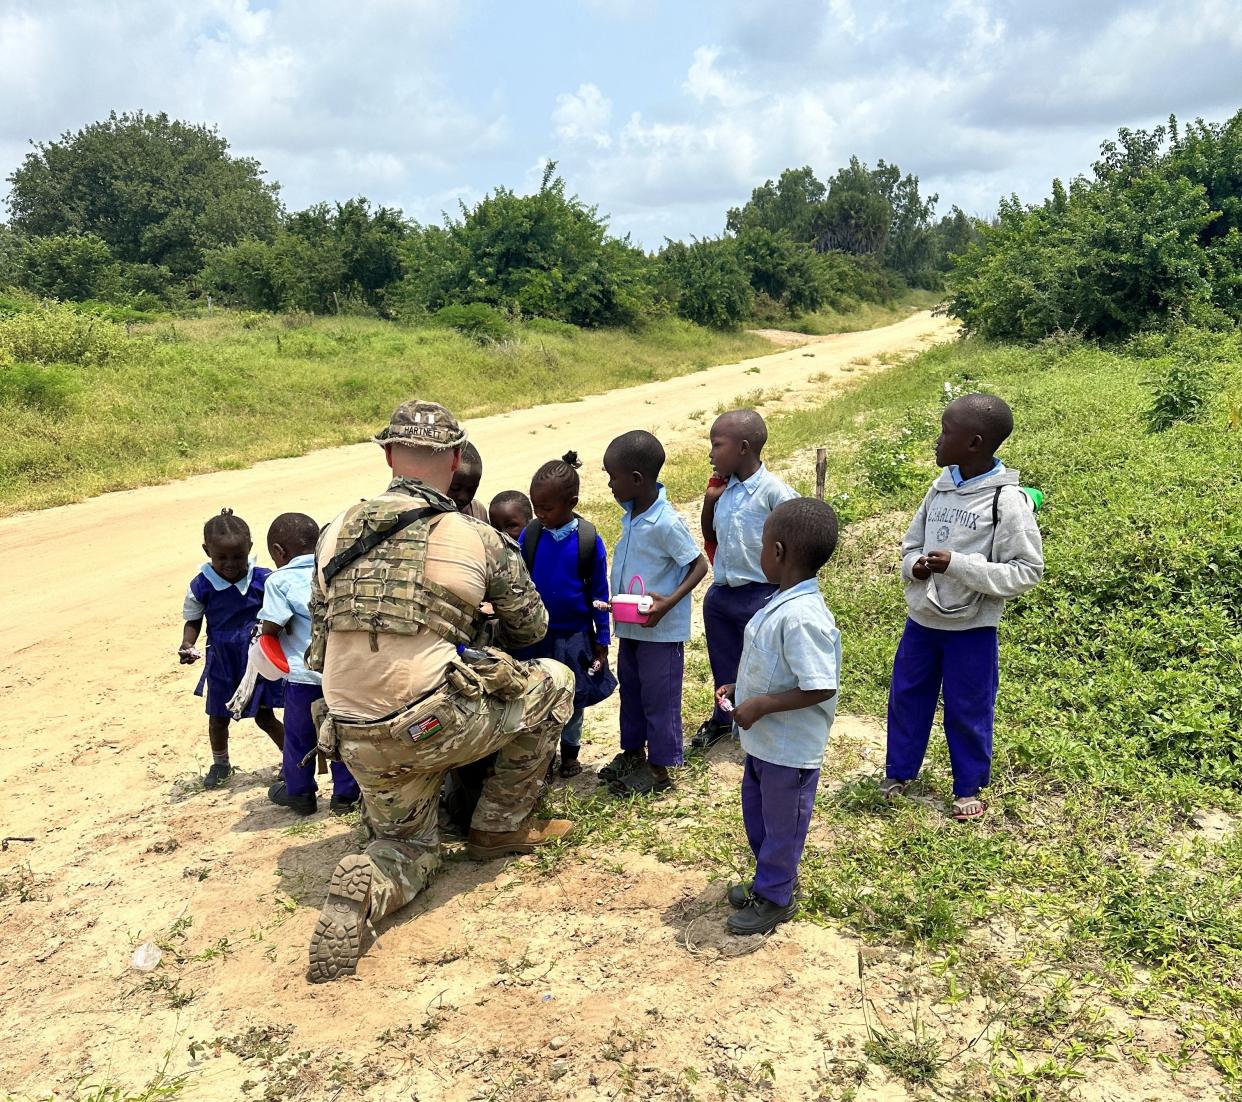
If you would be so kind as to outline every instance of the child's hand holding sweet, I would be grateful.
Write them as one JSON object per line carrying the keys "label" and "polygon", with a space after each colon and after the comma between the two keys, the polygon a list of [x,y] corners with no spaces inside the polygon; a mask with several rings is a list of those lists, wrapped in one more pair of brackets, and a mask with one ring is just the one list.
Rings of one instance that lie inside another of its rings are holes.
{"label": "child's hand holding sweet", "polygon": [[767,705],[770,698],[766,695],[760,695],[749,698],[734,708],[732,714],[735,724],[743,730],[749,730],[754,723],[768,714],[770,710]]}
{"label": "child's hand holding sweet", "polygon": [[183,643],[178,650],[179,663],[185,665],[191,665],[202,657],[201,653],[195,645],[187,643]]}
{"label": "child's hand holding sweet", "polygon": [[932,573],[942,574],[946,572],[948,566],[951,558],[951,552],[946,550],[936,550],[927,554],[923,559],[927,569]]}
{"label": "child's hand holding sweet", "polygon": [[608,649],[607,645],[596,643],[593,646],[593,652],[594,660],[589,670],[592,675],[598,674],[606,667],[608,659]]}

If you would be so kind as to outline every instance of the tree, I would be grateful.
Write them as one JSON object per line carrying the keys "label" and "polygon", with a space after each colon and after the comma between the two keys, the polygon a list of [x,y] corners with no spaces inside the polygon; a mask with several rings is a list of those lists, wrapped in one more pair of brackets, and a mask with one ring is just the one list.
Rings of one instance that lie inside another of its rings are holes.
{"label": "tree", "polygon": [[821,251],[836,250],[858,255],[877,255],[882,253],[888,238],[892,216],[892,208],[874,174],[856,157],[851,157],[849,165],[840,169],[830,182],[822,213],[822,228],[816,240],[816,248]]}
{"label": "tree", "polygon": [[798,169],[786,169],[775,184],[770,180],[752,191],[751,199],[744,207],[729,209],[725,226],[730,233],[739,234],[748,229],[760,229],[775,233],[786,232],[794,242],[808,243],[814,240],[822,230],[822,207],[827,190],[822,182],[817,179],[809,165]]}
{"label": "tree", "polygon": [[201,268],[205,251],[248,239],[271,240],[276,233],[279,210],[276,185],[265,182],[256,160],[230,156],[227,143],[214,128],[170,120],[167,115],[138,113],[116,115],[50,142],[37,144],[11,176],[10,212],[14,229],[31,237],[93,234],[104,242],[118,261],[166,267],[176,278],[189,278]]}
{"label": "tree", "polygon": [[451,304],[479,302],[585,326],[634,324],[649,309],[651,298],[645,255],[627,240],[608,236],[606,221],[595,208],[566,193],[564,181],[555,175],[555,162],[548,162],[539,191],[524,196],[499,187],[470,209],[462,205],[460,219],[446,219],[442,226],[416,227],[402,247],[402,262],[407,275],[398,295],[408,308],[434,311]]}

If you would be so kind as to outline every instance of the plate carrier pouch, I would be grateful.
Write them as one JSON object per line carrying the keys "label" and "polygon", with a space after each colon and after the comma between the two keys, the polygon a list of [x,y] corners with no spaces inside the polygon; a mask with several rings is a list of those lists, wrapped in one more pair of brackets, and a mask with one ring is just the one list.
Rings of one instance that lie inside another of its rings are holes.
{"label": "plate carrier pouch", "polygon": [[346,513],[334,548],[320,547],[319,559],[331,552],[331,556],[321,569],[326,590],[321,598],[313,590],[312,603],[320,606],[312,616],[312,640],[307,652],[307,667],[322,672],[329,631],[368,632],[372,651],[379,651],[378,637],[385,634],[416,635],[429,630],[455,646],[467,644],[473,637],[479,611],[443,586],[426,579],[426,554],[431,526],[440,515],[457,511],[452,503],[413,499],[406,495],[387,494],[358,505]]}

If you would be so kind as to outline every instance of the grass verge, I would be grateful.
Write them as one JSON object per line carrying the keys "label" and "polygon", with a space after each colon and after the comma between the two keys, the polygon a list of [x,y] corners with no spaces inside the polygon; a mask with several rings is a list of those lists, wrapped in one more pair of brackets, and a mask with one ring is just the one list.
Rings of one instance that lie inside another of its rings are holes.
{"label": "grass verge", "polygon": [[860,303],[849,310],[841,311],[826,309],[782,323],[779,327],[811,335],[828,335],[861,331],[895,323],[917,311],[931,309],[944,299],[944,292],[918,289],[909,289],[889,303]]}
{"label": "grass verge", "polygon": [[746,333],[719,333],[672,319],[654,323],[641,331],[585,330],[548,322],[528,322],[513,340],[483,345],[447,328],[413,328],[369,319],[240,314],[122,326],[94,316],[81,323],[66,307],[0,319],[0,412],[6,428],[0,448],[0,514],[58,505],[96,494],[368,439],[400,401],[416,395],[442,402],[462,417],[477,417],[676,376],[775,350],[766,340]]}
{"label": "grass verge", "polygon": [[[867,1055],[913,1083],[954,1082],[953,1098],[1062,1098],[1092,1060],[1156,1061],[1171,1073],[1209,1062],[1235,1096],[1242,1097],[1242,796],[1242,482],[1237,475],[1242,347],[1238,334],[1185,333],[1140,339],[1117,351],[1064,342],[1027,349],[967,342],[937,348],[864,382],[824,406],[772,417],[768,460],[804,493],[812,488],[814,446],[828,447],[831,496],[847,523],[841,549],[821,582],[844,639],[843,708],[882,717],[892,658],[905,616],[895,548],[934,471],[930,456],[943,400],[973,388],[999,393],[1014,407],[1018,429],[1001,456],[1048,496],[1041,522],[1049,571],[1040,587],[1008,610],[1001,632],[1002,688],[989,816],[964,830],[942,813],[951,791],[943,736],[935,734],[921,787],[891,807],[877,795],[877,770],[844,767],[858,749],[833,743],[802,870],[805,916],[842,924],[871,944],[913,954],[934,981],[934,1009],[942,1026],[962,1000],[988,1000],[995,1010],[986,1035],[950,1058],[928,1024],[872,1036]],[[584,819],[600,837],[708,869],[721,879],[744,875],[750,863],[734,792],[714,789],[701,762],[688,768],[676,801],[654,802],[613,820],[591,802],[554,809]],[[1172,363],[1198,371],[1207,399],[1198,419],[1150,432],[1147,414]],[[700,494],[706,471],[699,452],[672,457],[664,473],[672,498],[686,503]],[[699,646],[688,651],[686,717],[705,709],[710,680]],[[667,826],[693,813],[693,826],[673,831]]]}

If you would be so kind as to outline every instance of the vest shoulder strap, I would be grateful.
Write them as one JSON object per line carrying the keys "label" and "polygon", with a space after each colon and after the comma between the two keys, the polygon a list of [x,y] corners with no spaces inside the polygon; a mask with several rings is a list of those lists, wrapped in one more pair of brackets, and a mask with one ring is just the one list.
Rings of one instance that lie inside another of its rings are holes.
{"label": "vest shoulder strap", "polygon": [[456,511],[455,506],[443,503],[434,503],[403,511],[396,515],[389,524],[359,537],[348,547],[338,552],[322,569],[325,584],[330,584],[337,575],[392,536],[419,521],[442,514]]}

